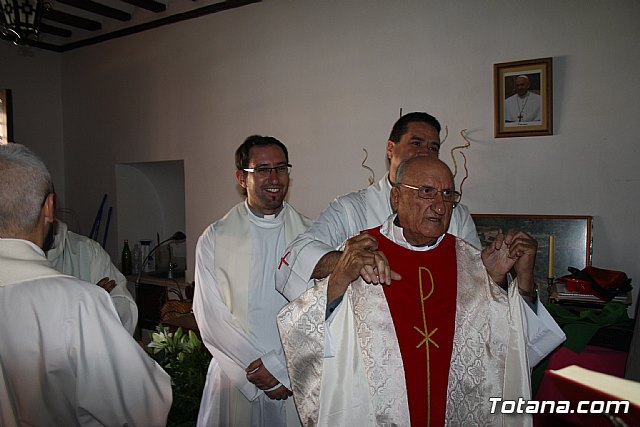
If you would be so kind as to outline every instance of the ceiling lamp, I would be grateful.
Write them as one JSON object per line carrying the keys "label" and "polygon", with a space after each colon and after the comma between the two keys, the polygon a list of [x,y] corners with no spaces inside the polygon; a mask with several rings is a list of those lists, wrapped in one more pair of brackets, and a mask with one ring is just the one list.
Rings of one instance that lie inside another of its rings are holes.
{"label": "ceiling lamp", "polygon": [[0,0],[0,30],[3,36],[10,39],[16,44],[25,44],[28,38],[38,38],[41,15],[44,6],[42,0]]}

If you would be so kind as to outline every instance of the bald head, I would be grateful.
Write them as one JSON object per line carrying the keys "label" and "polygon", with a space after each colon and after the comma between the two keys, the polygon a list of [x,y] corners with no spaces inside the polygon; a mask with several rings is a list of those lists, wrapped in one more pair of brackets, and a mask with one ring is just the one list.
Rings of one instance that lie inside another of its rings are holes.
{"label": "bald head", "polygon": [[408,176],[409,177],[425,173],[432,174],[441,174],[444,176],[448,176],[453,186],[453,175],[449,167],[444,162],[437,158],[433,157],[416,157],[404,161],[399,165],[396,174],[396,182],[404,182],[403,179]]}
{"label": "bald head", "polygon": [[397,214],[397,222],[403,229],[405,240],[415,246],[423,246],[431,243],[447,231],[450,222],[454,204],[449,197],[455,190],[453,175],[447,165],[439,159],[432,157],[415,157],[401,163],[397,169],[396,182],[391,193],[391,206]]}

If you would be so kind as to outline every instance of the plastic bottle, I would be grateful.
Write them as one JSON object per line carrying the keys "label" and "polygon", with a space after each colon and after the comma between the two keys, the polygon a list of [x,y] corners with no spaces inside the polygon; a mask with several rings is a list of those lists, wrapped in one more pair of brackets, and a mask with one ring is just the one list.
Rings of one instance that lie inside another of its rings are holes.
{"label": "plastic bottle", "polygon": [[133,266],[132,268],[133,274],[139,274],[140,272],[142,259],[141,256],[141,251],[140,246],[136,243],[134,246],[133,252],[132,254]]}
{"label": "plastic bottle", "polygon": [[122,253],[121,260],[121,264],[122,274],[126,276],[132,274],[132,255],[128,244],[128,240],[124,239],[124,247]]}
{"label": "plastic bottle", "polygon": [[143,272],[153,272],[155,269],[155,262],[153,256],[149,256],[151,243],[151,240],[140,240],[141,250],[141,257],[143,265],[142,264],[141,268]]}

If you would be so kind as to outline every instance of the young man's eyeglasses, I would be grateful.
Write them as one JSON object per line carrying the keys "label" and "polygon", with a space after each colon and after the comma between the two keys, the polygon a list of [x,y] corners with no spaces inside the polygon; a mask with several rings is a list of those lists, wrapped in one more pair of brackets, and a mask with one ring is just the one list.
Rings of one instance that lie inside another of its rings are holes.
{"label": "young man's eyeglasses", "polygon": [[279,175],[287,175],[290,173],[292,166],[291,164],[286,164],[284,165],[280,165],[273,167],[264,167],[262,166],[254,168],[244,168],[243,170],[247,172],[254,173],[258,177],[265,178],[271,175],[272,171]]}
{"label": "young man's eyeglasses", "polygon": [[417,190],[418,197],[425,199],[435,199],[439,193],[441,194],[444,202],[451,203],[455,205],[460,201],[461,197],[461,193],[451,189],[438,190],[432,187],[428,186],[420,186],[418,187],[402,183],[396,183],[396,184],[410,189]]}

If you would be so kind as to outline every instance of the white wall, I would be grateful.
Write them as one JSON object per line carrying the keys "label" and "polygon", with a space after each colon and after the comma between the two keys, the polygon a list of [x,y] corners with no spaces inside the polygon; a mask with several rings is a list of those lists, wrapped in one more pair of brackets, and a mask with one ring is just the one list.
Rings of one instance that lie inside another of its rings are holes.
{"label": "white wall", "polygon": [[0,89],[12,89],[14,120],[14,141],[28,146],[37,154],[46,160],[55,184],[59,203],[63,206],[65,199],[64,155],[63,143],[61,77],[61,55],[50,52],[14,46],[11,42],[0,40]]}
{"label": "white wall", "polygon": [[[121,240],[128,239],[132,251],[135,244],[144,239],[153,242],[151,249],[159,242],[169,238],[177,231],[184,231],[185,227],[184,180],[184,166],[182,161],[172,161],[168,162],[151,162],[116,165],[116,185],[118,212],[118,230],[117,234]],[[184,243],[171,242],[173,256],[184,259],[186,255]]]}
{"label": "white wall", "polygon": [[[294,1],[270,0],[62,54],[64,121],[64,143],[69,205],[90,225],[102,193],[115,194],[114,164],[183,159],[185,164],[188,275],[193,275],[193,253],[197,238],[204,228],[241,199],[233,179],[233,152],[250,133],[269,134],[282,139],[290,148],[293,170],[290,201],[305,214],[315,217],[334,196],[365,186],[369,172],[359,167],[365,147],[378,179],[385,171],[384,148],[388,133],[400,110],[428,110],[450,129],[441,157],[453,166],[447,150],[462,142],[457,132],[466,127],[473,145],[466,151],[470,175],[464,186],[464,202],[476,213],[578,214],[595,216],[593,265],[625,271],[640,284],[640,269],[636,247],[640,234],[634,222],[640,214],[637,122],[640,117],[640,48],[640,3],[634,0],[607,1],[547,0],[532,2],[487,1]],[[493,139],[493,63],[541,57],[554,58],[554,135],[545,137]]]}

